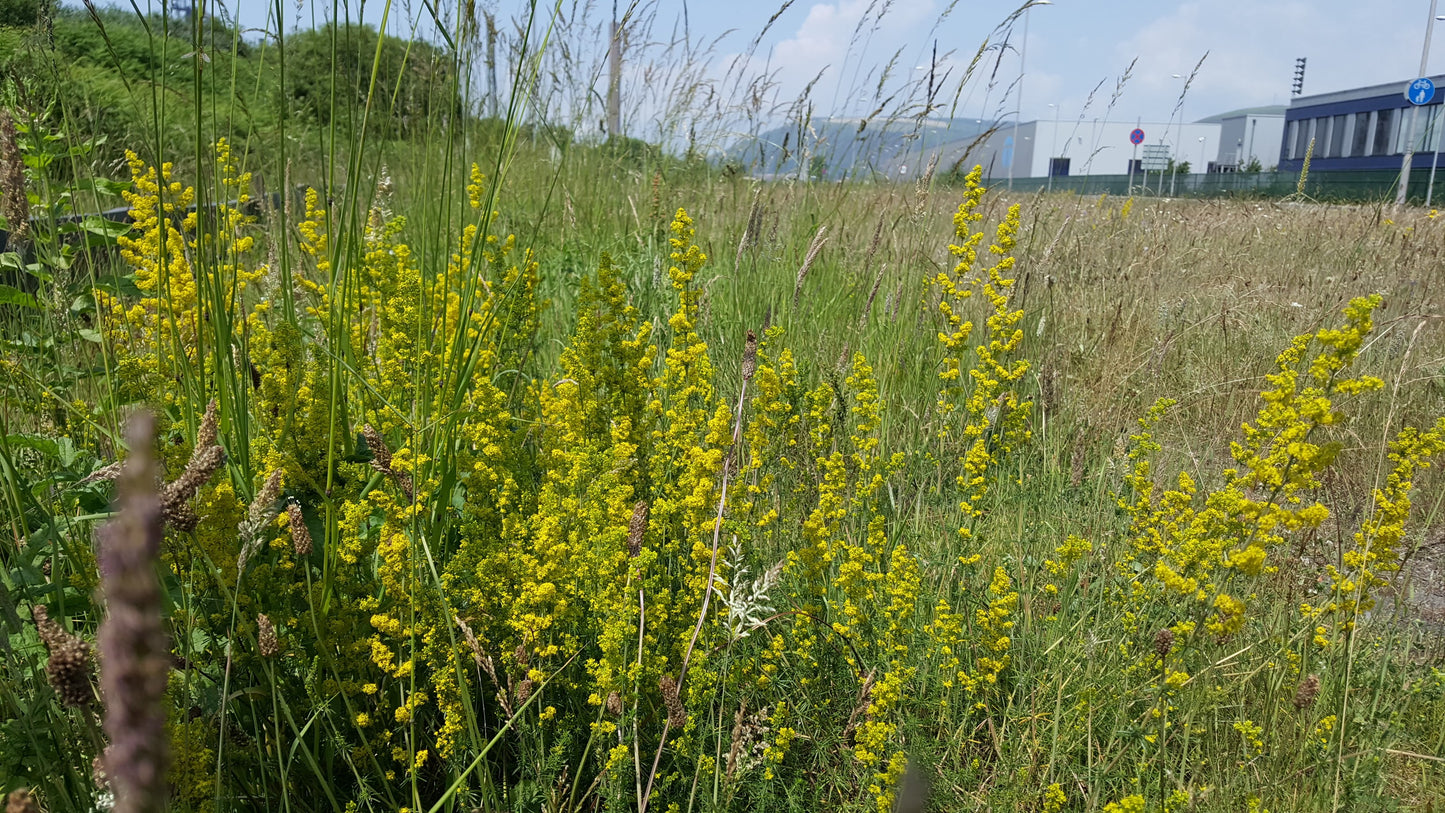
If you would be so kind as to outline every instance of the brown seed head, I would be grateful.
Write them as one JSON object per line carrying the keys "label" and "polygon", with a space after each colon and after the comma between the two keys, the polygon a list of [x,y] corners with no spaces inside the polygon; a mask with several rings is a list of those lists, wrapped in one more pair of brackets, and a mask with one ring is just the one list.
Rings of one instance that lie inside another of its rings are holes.
{"label": "brown seed head", "polygon": [[258,614],[257,618],[258,628],[258,648],[262,657],[271,658],[276,656],[279,652],[279,642],[274,625],[266,614]]}
{"label": "brown seed head", "polygon": [[65,630],[60,624],[49,618],[46,605],[35,605],[31,610],[39,635],[49,654],[46,670],[48,681],[66,706],[77,708],[88,706],[94,697],[93,681],[94,671],[90,644]]}
{"label": "brown seed head", "polygon": [[212,445],[196,453],[177,479],[163,487],[160,497],[161,511],[166,522],[184,531],[194,527],[194,515],[187,504],[207,481],[224,465],[226,458],[225,450],[221,446]]}
{"label": "brown seed head", "polygon": [[281,470],[275,470],[270,473],[249,509],[248,513],[255,519],[267,513],[275,504],[280,496],[282,474]]}
{"label": "brown seed head", "polygon": [[1295,708],[1301,710],[1305,709],[1313,705],[1320,691],[1320,681],[1317,675],[1311,674],[1300,683],[1293,701]]}
{"label": "brown seed head", "polygon": [[19,788],[9,793],[6,800],[5,813],[40,813],[40,808],[34,795],[26,788]]}
{"label": "brown seed head", "polygon": [[668,723],[673,727],[681,729],[686,724],[686,713],[680,697],[680,690],[678,685],[671,675],[664,674],[659,681],[659,685],[668,714]]}
{"label": "brown seed head", "polygon": [[1162,628],[1156,635],[1154,641],[1154,651],[1162,658],[1168,655],[1172,649],[1175,642],[1175,634],[1168,628]]}
{"label": "brown seed head", "polygon": [[607,697],[606,702],[606,708],[608,712],[614,716],[620,716],[623,710],[621,698],[617,691],[611,691]]}
{"label": "brown seed head", "polygon": [[117,461],[94,471],[78,482],[81,485],[99,481],[112,481],[116,480],[120,473],[123,465],[122,462]]}
{"label": "brown seed head", "polygon": [[371,464],[372,468],[380,472],[389,474],[391,470],[392,455],[383,438],[369,423],[363,426],[363,436],[369,450],[373,457]]}
{"label": "brown seed head", "polygon": [[649,516],[649,503],[644,500],[640,500],[635,503],[633,513],[629,525],[627,544],[629,558],[634,558],[640,553],[642,542],[648,526]]}
{"label": "brown seed head", "polygon": [[110,741],[105,767],[116,798],[114,813],[139,813],[163,809],[167,796],[167,749],[165,697],[171,663],[170,645],[164,628],[161,587],[155,568],[162,536],[161,501],[156,492],[156,468],[153,455],[154,419],[143,413],[132,420],[127,435],[131,452],[118,482],[118,513],[99,532],[99,568],[106,615],[98,634],[101,669],[101,695],[105,703],[104,730]]}
{"label": "brown seed head", "polygon": [[204,449],[217,445],[218,435],[218,405],[216,400],[212,399],[208,404],[202,420],[198,428],[195,449],[192,457],[193,461],[196,453]]}
{"label": "brown seed head", "polygon": [[313,539],[308,528],[305,523],[304,516],[300,507],[297,503],[293,502],[287,506],[288,525],[293,542],[293,549],[296,556],[301,557],[309,556],[313,549]]}
{"label": "brown seed head", "polygon": [[741,370],[743,381],[750,381],[756,371],[758,339],[754,331],[748,330],[746,338]]}
{"label": "brown seed head", "polygon": [[519,705],[524,703],[531,697],[535,684],[530,678],[525,678],[517,684],[514,694],[515,696],[515,703]]}
{"label": "brown seed head", "polygon": [[23,159],[19,151],[18,134],[14,123],[6,110],[0,108],[0,215],[6,219],[11,234],[17,239],[27,237],[29,230],[29,206],[26,188]]}

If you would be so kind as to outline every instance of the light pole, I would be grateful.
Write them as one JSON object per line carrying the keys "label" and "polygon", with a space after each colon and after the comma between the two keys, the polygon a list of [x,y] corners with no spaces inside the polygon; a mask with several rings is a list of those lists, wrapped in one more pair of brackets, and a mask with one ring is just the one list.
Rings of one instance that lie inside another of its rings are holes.
{"label": "light pole", "polygon": [[[1405,204],[1408,190],[1408,181],[1415,148],[1415,135],[1420,105],[1412,104],[1405,152],[1402,161],[1400,181],[1395,204],[1400,207]],[[1433,24],[1436,20],[1442,18],[1436,16],[1437,0],[1431,0],[1430,10],[1422,48],[1419,76],[1424,77],[1426,75]]]}
{"label": "light pole", "polygon": [[1012,131],[1012,152],[1010,156],[1008,179],[1008,188],[1012,191],[1014,176],[1014,167],[1019,154],[1019,128],[1022,106],[1023,82],[1025,74],[1029,19],[1032,7],[1038,5],[1051,5],[1053,0],[1033,0],[1024,7],[1024,27],[1023,38],[1020,49],[1020,67],[1015,120]]}
{"label": "light pole", "polygon": [[1053,131],[1050,142],[1050,159],[1048,169],[1048,178],[1047,189],[1051,193],[1053,179],[1055,172],[1053,157],[1052,153],[1057,152],[1058,142],[1059,118],[1059,105],[1051,103],[1047,106],[1054,109],[1054,124]]}
{"label": "light pole", "polygon": [[1200,153],[1201,157],[1200,166],[1204,168],[1199,171],[1206,173],[1207,175],[1206,151],[1207,141],[1207,136],[1202,136],[1198,138],[1200,145]]}
{"label": "light pole", "polygon": [[1440,140],[1439,127],[1441,106],[1437,105],[1435,114],[1426,139],[1431,146],[1432,156],[1431,172],[1427,186],[1426,209],[1431,206],[1433,198],[1433,188],[1438,162],[1440,147]]}

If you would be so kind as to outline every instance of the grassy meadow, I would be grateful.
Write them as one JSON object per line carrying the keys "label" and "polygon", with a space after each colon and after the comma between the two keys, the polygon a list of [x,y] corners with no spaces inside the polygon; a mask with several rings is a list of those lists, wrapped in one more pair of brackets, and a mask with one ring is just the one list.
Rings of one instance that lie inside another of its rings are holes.
{"label": "grassy meadow", "polygon": [[[1445,808],[1445,485],[1434,465],[1445,450],[1445,216],[1379,205],[1008,194],[960,165],[909,183],[768,181],[639,139],[585,140],[552,106],[597,78],[568,39],[593,31],[585,13],[484,20],[431,5],[442,35],[419,45],[343,25],[257,35],[126,11],[40,10],[33,22],[0,30],[0,216],[10,237],[0,263],[0,787],[12,811],[877,811],[1389,811]],[[477,54],[500,27],[504,79],[495,117],[475,117]],[[683,134],[699,94],[688,84],[657,117]],[[657,64],[693,77],[682,55],[664,49]],[[84,216],[124,206],[128,222]]]}

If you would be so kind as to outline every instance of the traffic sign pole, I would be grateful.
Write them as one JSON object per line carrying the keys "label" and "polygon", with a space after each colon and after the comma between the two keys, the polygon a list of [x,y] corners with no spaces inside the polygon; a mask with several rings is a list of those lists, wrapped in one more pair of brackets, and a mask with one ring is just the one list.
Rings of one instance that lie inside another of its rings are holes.
{"label": "traffic sign pole", "polygon": [[1133,146],[1133,152],[1128,169],[1128,192],[1132,195],[1133,191],[1132,180],[1135,163],[1137,162],[1138,148],[1140,144],[1144,141],[1145,135],[1144,131],[1138,126],[1142,121],[1136,122],[1136,128],[1130,133],[1130,141]]}
{"label": "traffic sign pole", "polygon": [[1429,101],[1434,96],[1434,86],[1427,74],[1430,42],[1438,4],[1437,0],[1431,0],[1429,17],[1427,23],[1422,51],[1419,77],[1408,86],[1406,95],[1412,106],[1406,147],[1402,161],[1400,181],[1396,199],[1396,206],[1403,206],[1407,198],[1409,177],[1415,146],[1414,144],[1419,107]]}

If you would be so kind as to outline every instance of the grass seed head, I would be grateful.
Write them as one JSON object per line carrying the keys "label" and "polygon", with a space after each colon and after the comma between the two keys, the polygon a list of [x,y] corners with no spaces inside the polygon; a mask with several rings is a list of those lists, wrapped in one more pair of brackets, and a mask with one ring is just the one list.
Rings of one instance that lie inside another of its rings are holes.
{"label": "grass seed head", "polygon": [[630,522],[627,543],[629,558],[635,558],[640,552],[643,539],[647,529],[649,517],[649,503],[643,499],[636,502]]}
{"label": "grass seed head", "polygon": [[218,405],[216,400],[212,399],[208,404],[202,420],[198,428],[195,447],[192,460],[201,451],[217,445],[218,439]]}
{"label": "grass seed head", "polygon": [[290,532],[293,542],[293,549],[296,556],[301,557],[309,556],[313,549],[313,539],[307,526],[300,506],[293,502],[288,505],[287,510]]}
{"label": "grass seed head", "polygon": [[6,800],[5,813],[40,813],[40,808],[34,795],[26,788],[19,788],[9,793]]}
{"label": "grass seed head", "polygon": [[100,532],[99,562],[106,617],[99,630],[102,696],[105,702],[104,729],[111,742],[105,768],[116,797],[116,813],[142,813],[163,808],[167,795],[167,743],[164,701],[170,666],[170,650],[162,619],[161,590],[155,567],[162,536],[162,501],[157,493],[153,451],[154,419],[146,413],[133,418],[127,432],[131,452],[118,483],[118,513]]}
{"label": "grass seed head", "polygon": [[37,631],[49,654],[46,670],[48,681],[66,706],[77,708],[88,706],[94,697],[93,680],[94,670],[89,643],[68,632],[58,623],[48,617],[48,608],[44,605],[35,605],[32,611]]}
{"label": "grass seed head", "polygon": [[363,435],[367,446],[373,457],[370,465],[377,471],[390,474],[392,470],[391,467],[392,455],[383,438],[369,423],[363,427]]}
{"label": "grass seed head", "polygon": [[10,233],[17,238],[27,237],[29,230],[29,204],[26,189],[23,160],[20,154],[16,126],[7,111],[0,109],[0,215],[8,221]]}
{"label": "grass seed head", "polygon": [[1311,674],[1302,681],[1293,700],[1294,707],[1300,711],[1313,705],[1320,691],[1320,680],[1318,675]]}
{"label": "grass seed head", "polygon": [[279,642],[275,628],[272,622],[266,614],[258,614],[257,618],[258,628],[258,649],[262,657],[273,658],[279,653]]}
{"label": "grass seed head", "polygon": [[659,685],[668,715],[668,722],[672,727],[681,729],[686,724],[686,713],[680,697],[680,688],[671,675],[664,674],[659,681]]}
{"label": "grass seed head", "polygon": [[1154,651],[1161,659],[1167,656],[1172,649],[1175,642],[1175,634],[1168,628],[1164,628],[1159,630],[1154,639]]}

